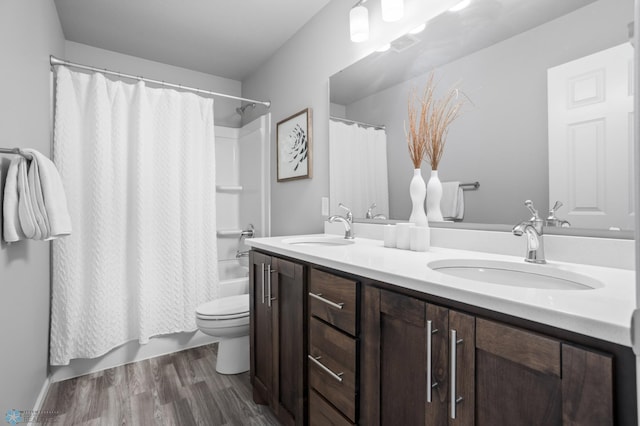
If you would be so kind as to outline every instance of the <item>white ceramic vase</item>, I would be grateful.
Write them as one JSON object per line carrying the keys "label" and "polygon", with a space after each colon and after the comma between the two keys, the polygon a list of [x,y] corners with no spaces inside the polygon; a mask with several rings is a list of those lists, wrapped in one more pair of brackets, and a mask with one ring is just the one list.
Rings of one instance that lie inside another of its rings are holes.
{"label": "white ceramic vase", "polygon": [[421,170],[419,168],[414,170],[414,175],[411,181],[409,190],[412,203],[412,211],[409,220],[409,222],[419,226],[428,226],[427,215],[425,214],[424,205],[425,199],[427,192],[426,186],[421,174]]}
{"label": "white ceramic vase", "polygon": [[442,184],[439,179],[437,170],[432,170],[431,175],[426,187],[426,195],[427,215],[428,221],[443,221],[443,218],[441,210],[441,202],[443,191]]}

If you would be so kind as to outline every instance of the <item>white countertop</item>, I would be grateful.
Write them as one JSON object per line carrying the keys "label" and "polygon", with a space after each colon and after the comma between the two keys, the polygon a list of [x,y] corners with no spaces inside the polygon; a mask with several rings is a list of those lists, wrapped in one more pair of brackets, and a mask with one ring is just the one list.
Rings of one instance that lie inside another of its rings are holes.
{"label": "white countertop", "polygon": [[[305,236],[285,236],[281,237],[247,239],[246,243],[252,247],[409,289],[492,310],[615,343],[631,347],[630,327],[632,314],[635,307],[635,271],[621,269],[553,261],[548,259],[548,264],[542,267],[556,268],[585,275],[604,283],[601,288],[586,290],[555,290],[511,287],[455,277],[430,269],[427,265],[430,261],[452,259],[482,259],[498,261],[524,262],[521,257],[436,247],[422,253],[383,247],[383,241],[356,237],[355,244],[330,247],[293,245],[282,241],[288,238]],[[320,237],[321,234],[307,237]]]}

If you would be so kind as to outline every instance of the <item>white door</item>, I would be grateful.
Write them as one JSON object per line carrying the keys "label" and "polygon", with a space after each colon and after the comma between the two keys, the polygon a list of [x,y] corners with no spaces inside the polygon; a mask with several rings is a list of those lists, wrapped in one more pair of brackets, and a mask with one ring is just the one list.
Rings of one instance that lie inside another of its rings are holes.
{"label": "white door", "polygon": [[633,121],[633,48],[628,42],[618,46],[548,69],[549,172],[549,206],[560,200],[566,205],[557,215],[569,221],[572,227],[634,229]]}

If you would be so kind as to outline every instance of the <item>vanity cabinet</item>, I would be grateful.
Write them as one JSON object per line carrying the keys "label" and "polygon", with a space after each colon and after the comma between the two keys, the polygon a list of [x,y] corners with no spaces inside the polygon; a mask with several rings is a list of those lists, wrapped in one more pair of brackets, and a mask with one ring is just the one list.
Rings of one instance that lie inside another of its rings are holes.
{"label": "vanity cabinet", "polygon": [[598,353],[529,331],[478,317],[387,290],[366,286],[363,292],[363,341],[362,414],[363,424],[374,425],[410,424],[431,425],[510,425],[521,424],[544,425],[613,425],[613,360],[610,355]]}
{"label": "vanity cabinet", "polygon": [[358,312],[359,296],[359,282],[320,270],[312,267],[310,275],[308,298],[309,322],[309,347],[307,359],[309,383],[309,425],[350,425],[358,423],[358,401],[359,375],[358,366],[359,344],[358,338],[359,330]]}
{"label": "vanity cabinet", "polygon": [[269,405],[282,425],[302,425],[305,420],[305,384],[304,363],[306,327],[304,311],[304,303],[306,292],[305,268],[302,264],[252,251],[250,255],[250,301],[251,319],[250,323],[251,367],[250,377],[253,389],[253,398],[256,403]]}
{"label": "vanity cabinet", "polygon": [[[366,286],[363,297],[363,376],[362,380],[363,398],[363,424],[374,425],[412,424],[419,425],[473,424],[475,399],[474,395],[475,361],[474,357],[475,331],[475,317],[396,293]],[[453,402],[451,395],[456,395]]]}

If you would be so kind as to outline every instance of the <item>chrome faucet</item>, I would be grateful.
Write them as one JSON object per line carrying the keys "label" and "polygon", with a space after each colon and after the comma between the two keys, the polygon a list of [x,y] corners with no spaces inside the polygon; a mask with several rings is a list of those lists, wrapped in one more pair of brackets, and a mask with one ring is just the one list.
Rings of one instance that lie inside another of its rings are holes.
{"label": "chrome faucet", "polygon": [[534,207],[531,200],[526,200],[524,204],[530,211],[532,213],[532,217],[527,221],[522,222],[513,227],[512,232],[514,235],[519,236],[526,234],[527,244],[527,253],[525,259],[526,262],[542,264],[546,263],[544,253],[543,230],[543,225],[544,221],[539,217],[538,212]]}
{"label": "chrome faucet", "polygon": [[366,220],[367,219],[375,219],[386,220],[386,216],[382,214],[373,214],[373,209],[377,207],[377,203],[373,203],[368,209],[365,215]]}
{"label": "chrome faucet", "polygon": [[549,210],[549,214],[547,218],[544,223],[545,226],[552,227],[569,227],[570,223],[566,220],[559,219],[556,215],[556,211],[564,204],[560,201],[556,201],[553,207]]}
{"label": "chrome faucet", "polygon": [[373,214],[373,209],[376,208],[377,204],[375,203],[373,203],[368,209],[365,216],[366,219],[373,219],[374,215]]}
{"label": "chrome faucet", "polygon": [[352,212],[350,208],[341,203],[339,203],[339,207],[345,210],[346,212],[345,217],[349,224],[353,223],[353,216]]}
{"label": "chrome faucet", "polygon": [[340,203],[339,202],[339,207],[340,207],[347,211],[345,217],[338,215],[333,215],[328,218],[329,223],[338,222],[344,223],[345,230],[345,234],[344,239],[354,239],[354,236],[352,226],[353,216],[351,210],[347,207]]}

